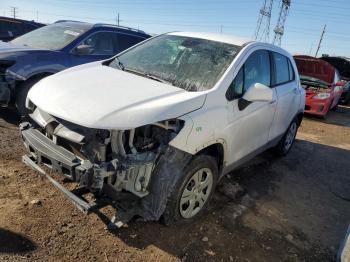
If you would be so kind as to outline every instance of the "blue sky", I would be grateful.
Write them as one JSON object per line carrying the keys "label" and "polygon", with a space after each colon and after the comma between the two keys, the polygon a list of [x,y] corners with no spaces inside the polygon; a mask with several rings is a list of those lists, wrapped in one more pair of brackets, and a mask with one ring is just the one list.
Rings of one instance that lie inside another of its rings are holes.
{"label": "blue sky", "polygon": [[[176,30],[218,32],[251,38],[255,30],[259,12],[264,0],[148,0],[31,0],[0,0],[0,15],[11,16],[11,6],[18,7],[18,17],[24,19],[38,20],[45,23],[49,23],[61,19],[68,19],[95,22],[116,23],[116,13],[120,12],[120,25],[135,27],[153,33],[159,33]],[[350,0],[291,0],[291,8],[285,26],[285,34],[282,39],[282,47],[294,54],[310,54],[314,55],[323,26],[327,23],[327,28],[319,54],[326,54],[350,57]],[[272,14],[271,29],[275,26],[278,17],[280,0],[275,0]]]}

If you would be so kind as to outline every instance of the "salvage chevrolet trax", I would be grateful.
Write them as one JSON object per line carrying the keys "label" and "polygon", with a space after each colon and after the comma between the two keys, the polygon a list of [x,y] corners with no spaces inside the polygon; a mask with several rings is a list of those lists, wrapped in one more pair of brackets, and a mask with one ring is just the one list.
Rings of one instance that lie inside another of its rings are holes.
{"label": "salvage chevrolet trax", "polygon": [[93,192],[107,194],[117,201],[117,215],[112,220],[118,226],[134,216],[140,216],[147,220],[157,220],[162,217],[166,223],[190,221],[202,214],[209,201],[220,178],[249,159],[268,148],[274,147],[279,154],[284,155],[290,151],[303,115],[305,96],[294,61],[289,53],[278,47],[269,44],[244,41],[234,37],[201,33],[177,32],[156,36],[125,51],[112,59],[78,66],[46,78],[34,86],[28,94],[27,104],[33,124],[21,123],[22,136],[29,153],[23,157],[23,161],[47,177],[81,209],[87,212],[94,207],[93,203],[88,203],[59,184],[49,176],[41,166],[45,165]]}

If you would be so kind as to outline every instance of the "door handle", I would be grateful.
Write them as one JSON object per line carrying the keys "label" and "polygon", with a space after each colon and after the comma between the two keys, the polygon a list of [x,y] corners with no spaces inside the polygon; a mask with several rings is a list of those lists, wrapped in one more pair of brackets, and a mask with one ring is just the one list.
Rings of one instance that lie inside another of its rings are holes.
{"label": "door handle", "polygon": [[297,88],[294,88],[293,91],[294,94],[298,93],[297,92]]}
{"label": "door handle", "polygon": [[268,103],[270,104],[274,104],[276,101],[277,100],[273,100]]}

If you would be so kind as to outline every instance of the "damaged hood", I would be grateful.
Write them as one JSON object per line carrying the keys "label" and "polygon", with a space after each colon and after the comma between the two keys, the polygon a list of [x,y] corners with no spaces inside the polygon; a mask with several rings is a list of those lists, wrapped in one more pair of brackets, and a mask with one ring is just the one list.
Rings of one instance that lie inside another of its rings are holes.
{"label": "damaged hood", "polygon": [[206,95],[204,92],[189,92],[182,89],[140,76],[139,76],[103,65],[99,62],[71,68],[65,71],[43,79],[32,88],[28,94],[28,99],[42,110],[58,118],[86,127],[104,129],[118,129],[122,130],[134,128],[164,120],[175,118],[200,108],[204,104]]}

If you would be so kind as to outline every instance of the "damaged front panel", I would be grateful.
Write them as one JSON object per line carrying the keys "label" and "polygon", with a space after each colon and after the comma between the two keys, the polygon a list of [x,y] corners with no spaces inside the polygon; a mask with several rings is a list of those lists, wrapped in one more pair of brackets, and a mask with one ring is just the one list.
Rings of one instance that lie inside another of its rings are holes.
{"label": "damaged front panel", "polygon": [[160,158],[164,158],[169,148],[168,144],[182,128],[184,124],[182,120],[169,120],[129,130],[103,130],[87,128],[56,118],[37,108],[32,107],[33,112],[30,116],[39,127],[34,128],[28,123],[21,124],[21,131],[26,146],[33,160],[39,164],[43,164],[62,174],[94,192],[101,192],[106,184],[116,192],[127,191],[142,199],[150,194],[149,185]]}

